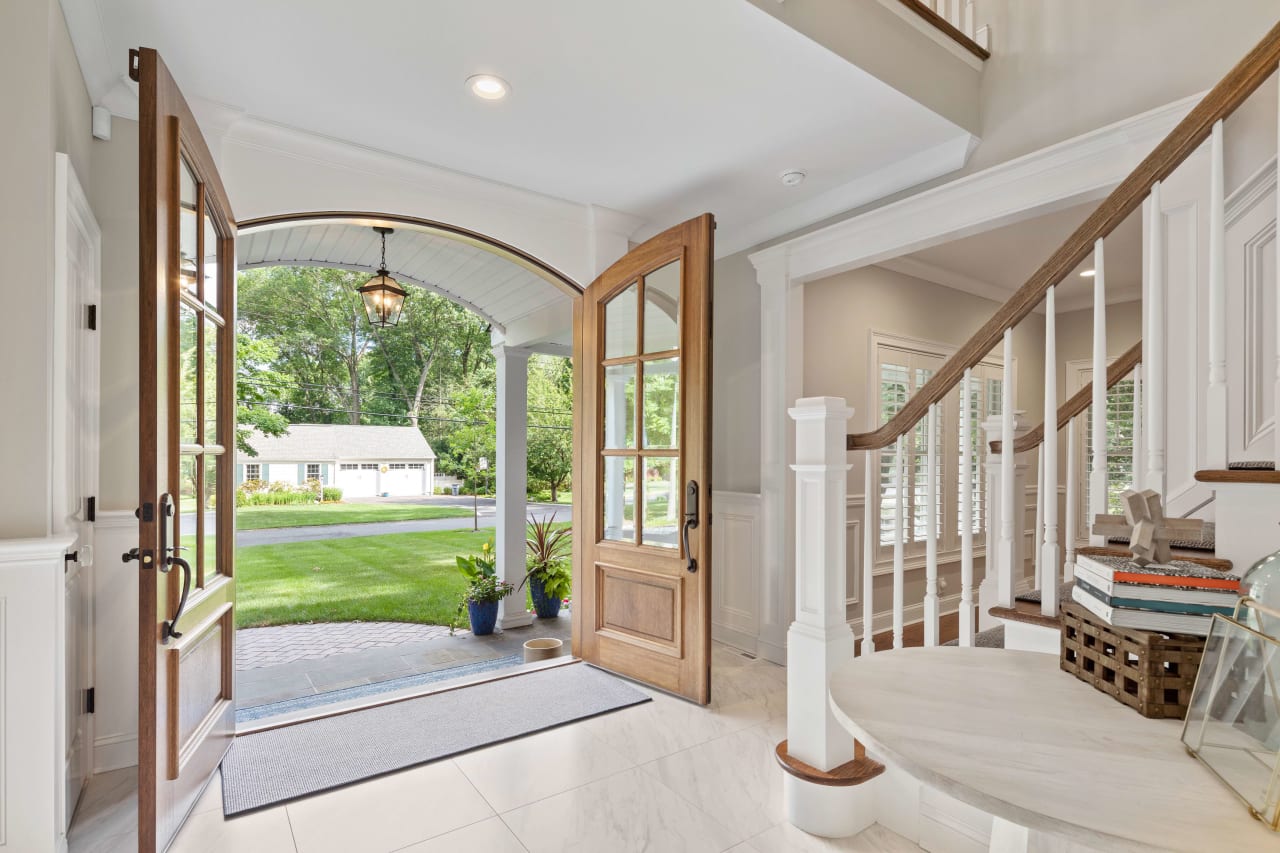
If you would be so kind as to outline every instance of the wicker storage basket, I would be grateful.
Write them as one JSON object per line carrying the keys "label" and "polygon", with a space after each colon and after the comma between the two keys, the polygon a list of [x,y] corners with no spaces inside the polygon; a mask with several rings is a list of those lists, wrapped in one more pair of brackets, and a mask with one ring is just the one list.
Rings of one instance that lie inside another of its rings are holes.
{"label": "wicker storage basket", "polygon": [[1063,604],[1062,611],[1061,669],[1135,709],[1144,717],[1153,718],[1184,719],[1205,647],[1205,638],[1187,635],[1172,635],[1114,627],[1103,622],[1087,610],[1075,604]]}

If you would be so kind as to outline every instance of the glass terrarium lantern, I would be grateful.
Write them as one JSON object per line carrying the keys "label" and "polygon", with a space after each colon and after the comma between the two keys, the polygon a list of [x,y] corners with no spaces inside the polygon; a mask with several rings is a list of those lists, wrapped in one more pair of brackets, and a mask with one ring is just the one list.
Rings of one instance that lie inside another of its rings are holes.
{"label": "glass terrarium lantern", "polygon": [[1214,615],[1181,737],[1188,752],[1201,761],[1245,803],[1250,813],[1274,830],[1280,830],[1280,640],[1252,626],[1275,624],[1280,612],[1247,597],[1241,600],[1232,618]]}

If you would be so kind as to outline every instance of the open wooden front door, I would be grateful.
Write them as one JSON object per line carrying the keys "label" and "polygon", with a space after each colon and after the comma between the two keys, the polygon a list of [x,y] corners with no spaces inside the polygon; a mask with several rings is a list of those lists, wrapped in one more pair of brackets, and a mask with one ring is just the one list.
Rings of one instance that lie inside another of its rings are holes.
{"label": "open wooden front door", "polygon": [[157,52],[143,48],[130,54],[131,74],[140,84],[140,410],[139,547],[132,555],[139,573],[139,849],[145,853],[166,849],[233,738],[234,579],[233,574],[234,322],[235,226],[224,189],[191,112]]}
{"label": "open wooden front door", "polygon": [[708,213],[658,235],[631,251],[601,275],[585,292],[575,315],[575,452],[574,527],[575,537],[573,630],[575,651],[586,661],[706,705],[710,700],[710,524],[711,280],[714,218]]}

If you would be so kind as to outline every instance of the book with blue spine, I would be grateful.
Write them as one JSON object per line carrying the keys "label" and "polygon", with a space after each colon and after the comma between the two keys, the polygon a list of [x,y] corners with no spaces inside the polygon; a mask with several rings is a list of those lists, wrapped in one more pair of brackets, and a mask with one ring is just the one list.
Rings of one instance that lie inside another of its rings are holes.
{"label": "book with blue spine", "polygon": [[1124,598],[1108,594],[1094,587],[1077,575],[1076,586],[1110,607],[1161,612],[1211,616],[1216,613],[1228,616],[1233,615],[1235,598],[1232,598],[1232,604],[1210,605],[1129,598]]}
{"label": "book with blue spine", "polygon": [[1175,587],[1115,581],[1096,570],[1088,559],[1078,559],[1075,568],[1075,579],[1085,583],[1105,596],[1113,596],[1119,599],[1194,605],[1217,608],[1233,609],[1238,601],[1240,593],[1233,590]]}

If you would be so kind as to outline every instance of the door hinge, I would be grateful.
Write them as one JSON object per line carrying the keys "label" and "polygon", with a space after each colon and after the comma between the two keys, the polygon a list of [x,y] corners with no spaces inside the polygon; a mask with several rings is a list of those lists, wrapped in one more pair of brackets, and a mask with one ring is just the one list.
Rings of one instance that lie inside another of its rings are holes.
{"label": "door hinge", "polygon": [[97,330],[97,304],[90,304],[86,306],[86,327],[90,330]]}
{"label": "door hinge", "polygon": [[95,687],[88,687],[85,692],[85,713],[90,714],[95,714]]}
{"label": "door hinge", "polygon": [[128,72],[130,79],[136,82],[140,82],[140,50],[136,49],[129,49],[129,68]]}
{"label": "door hinge", "polygon": [[85,517],[87,522],[92,522],[96,521],[96,496],[90,496],[86,498]]}

